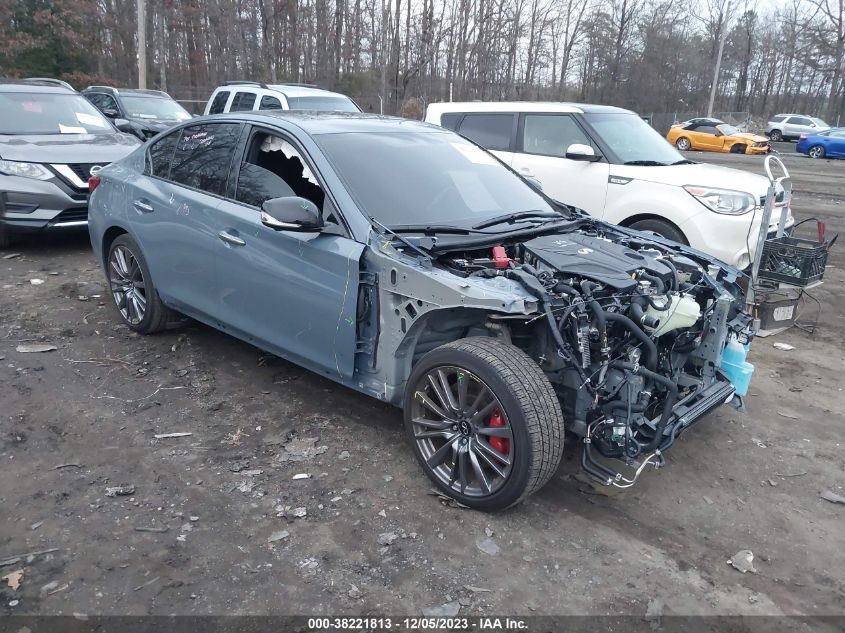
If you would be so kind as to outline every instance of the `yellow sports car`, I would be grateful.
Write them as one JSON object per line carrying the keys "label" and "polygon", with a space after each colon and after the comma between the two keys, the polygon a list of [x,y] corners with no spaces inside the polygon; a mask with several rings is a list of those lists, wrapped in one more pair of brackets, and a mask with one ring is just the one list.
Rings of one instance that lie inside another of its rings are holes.
{"label": "yellow sports car", "polygon": [[680,150],[684,151],[695,150],[747,154],[765,154],[771,152],[771,146],[767,137],[754,134],[741,132],[736,128],[717,119],[701,118],[679,123],[673,124],[668,133],[666,139]]}

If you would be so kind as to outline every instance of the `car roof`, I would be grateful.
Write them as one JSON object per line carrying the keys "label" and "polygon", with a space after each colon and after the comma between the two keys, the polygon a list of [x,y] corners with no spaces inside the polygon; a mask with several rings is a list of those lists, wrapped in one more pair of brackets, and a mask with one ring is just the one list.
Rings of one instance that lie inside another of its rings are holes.
{"label": "car roof", "polygon": [[617,113],[634,114],[632,111],[611,106],[562,102],[537,102],[531,101],[489,102],[473,101],[471,102],[453,102],[433,103],[428,106],[428,112],[433,113],[464,112],[533,112],[576,113]]}
{"label": "car roof", "polygon": [[259,82],[245,81],[241,82],[233,81],[224,84],[218,87],[216,91],[228,90],[232,91],[241,90],[268,90],[280,93],[287,97],[322,96],[326,96],[350,98],[346,95],[314,86],[301,84],[264,84]]}
{"label": "car roof", "polygon": [[114,95],[127,95],[143,97],[169,99],[173,98],[167,93],[161,90],[126,88],[119,88],[108,86],[103,86],[96,85],[89,86],[82,91],[84,93],[90,93],[95,92],[106,93]]}
{"label": "car roof", "polygon": [[54,94],[79,94],[72,87],[57,80],[51,80],[33,79],[29,80],[21,79],[0,79],[0,92],[20,92]]}
{"label": "car roof", "polygon": [[[419,121],[384,115],[364,113],[296,110],[268,110],[264,111],[247,111],[207,116],[204,119],[235,119],[272,124],[277,123],[281,120],[291,123],[310,135],[363,132],[370,133],[449,133],[444,128]],[[191,124],[197,124],[195,119]]]}

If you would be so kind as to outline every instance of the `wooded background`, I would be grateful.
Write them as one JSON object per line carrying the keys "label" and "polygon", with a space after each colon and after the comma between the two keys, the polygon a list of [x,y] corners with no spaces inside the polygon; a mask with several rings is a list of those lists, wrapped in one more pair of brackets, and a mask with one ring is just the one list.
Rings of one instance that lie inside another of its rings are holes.
{"label": "wooded background", "polygon": [[[717,85],[716,111],[747,111],[761,117],[780,111],[820,115],[834,125],[843,113],[843,71],[845,64],[845,0],[417,0],[147,0],[147,83],[182,99],[206,100],[213,88],[228,79],[309,82],[349,94],[367,110],[418,116],[426,103],[444,100],[558,99],[619,105],[641,112],[705,114],[721,35],[726,34],[723,59]],[[58,76],[80,88],[92,83],[137,86],[136,0],[0,0],[0,76]]]}

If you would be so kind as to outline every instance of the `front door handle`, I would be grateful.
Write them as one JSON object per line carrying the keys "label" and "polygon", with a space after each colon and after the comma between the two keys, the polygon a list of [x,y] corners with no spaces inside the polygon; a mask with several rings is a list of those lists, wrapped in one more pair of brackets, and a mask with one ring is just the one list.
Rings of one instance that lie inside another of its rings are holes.
{"label": "front door handle", "polygon": [[218,237],[223,241],[234,246],[243,246],[247,243],[244,240],[226,231],[222,231],[218,233]]}
{"label": "front door handle", "polygon": [[133,201],[133,205],[139,212],[146,213],[153,212],[154,208],[147,200],[142,198],[143,199],[137,199]]}
{"label": "front door handle", "polygon": [[533,177],[533,173],[530,168],[524,167],[523,167],[519,169],[519,173],[524,176],[529,177]]}

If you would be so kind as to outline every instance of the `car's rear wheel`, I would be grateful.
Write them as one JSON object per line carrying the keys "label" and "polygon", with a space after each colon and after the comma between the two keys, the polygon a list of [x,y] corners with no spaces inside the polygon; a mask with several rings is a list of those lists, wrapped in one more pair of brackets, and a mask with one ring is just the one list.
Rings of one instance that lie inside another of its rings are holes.
{"label": "car's rear wheel", "polygon": [[110,245],[107,262],[107,271],[111,293],[122,319],[132,330],[145,334],[149,334],[165,329],[173,316],[172,312],[161,302],[151,278],[148,266],[138,245],[129,235],[125,234],[117,237]]}
{"label": "car's rear wheel", "polygon": [[648,233],[652,233],[670,240],[684,244],[689,244],[683,233],[674,225],[664,220],[653,218],[648,218],[630,224],[630,228]]}
{"label": "car's rear wheel", "polygon": [[429,477],[441,491],[463,504],[484,511],[500,510],[514,505],[544,485],[556,471],[562,455],[564,435],[563,416],[554,390],[538,365],[520,349],[492,338],[477,337],[464,339],[443,345],[426,354],[415,366],[407,383],[404,408],[405,425],[418,460]]}
{"label": "car's rear wheel", "polygon": [[783,141],[782,131],[775,129],[770,132],[769,137],[772,142],[779,142]]}
{"label": "car's rear wheel", "polygon": [[692,148],[691,142],[688,138],[684,137],[680,137],[676,140],[675,144],[677,148],[682,151],[688,151]]}
{"label": "car's rear wheel", "polygon": [[746,145],[739,143],[737,143],[732,146],[729,153],[744,154],[746,151]]}
{"label": "car's rear wheel", "polygon": [[825,157],[825,150],[823,146],[819,145],[816,145],[811,147],[808,151],[808,155],[812,158],[817,159],[821,159]]}

